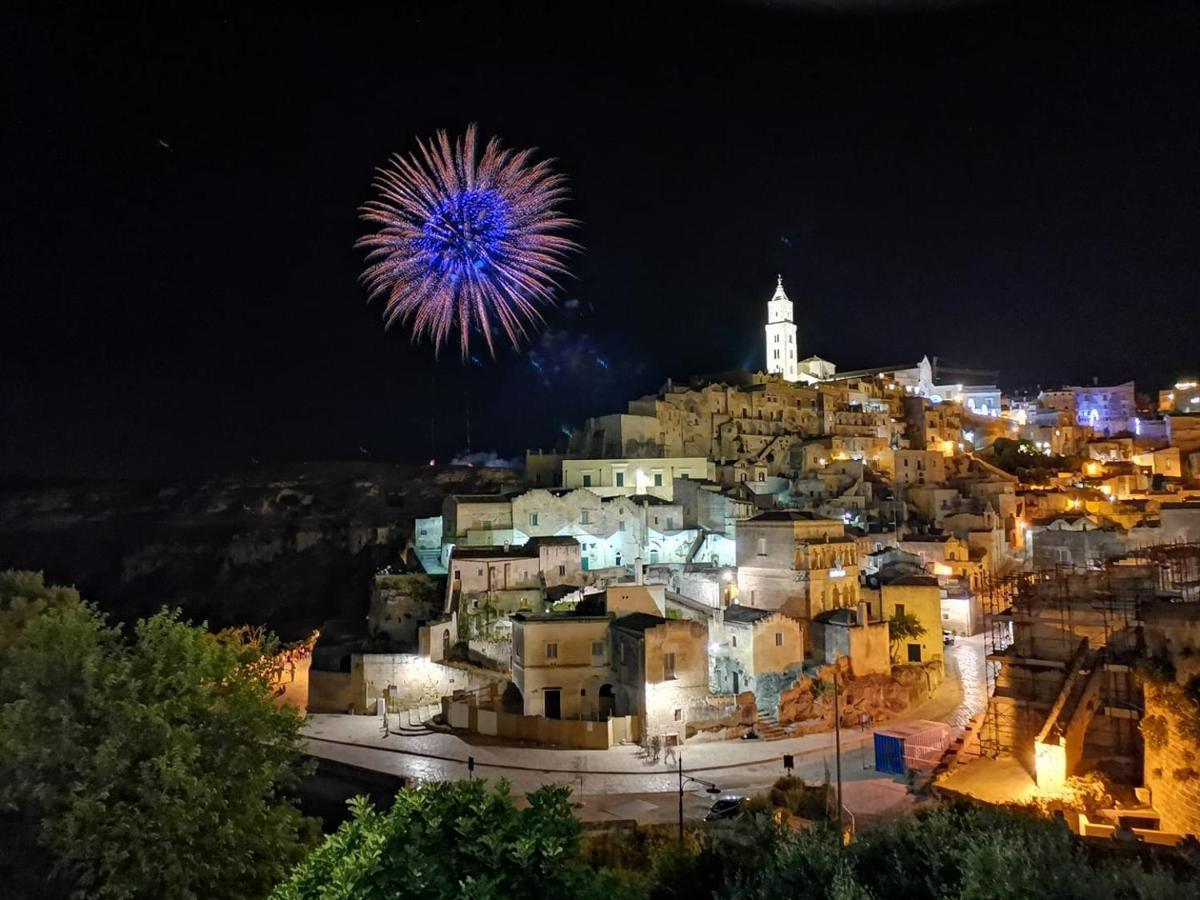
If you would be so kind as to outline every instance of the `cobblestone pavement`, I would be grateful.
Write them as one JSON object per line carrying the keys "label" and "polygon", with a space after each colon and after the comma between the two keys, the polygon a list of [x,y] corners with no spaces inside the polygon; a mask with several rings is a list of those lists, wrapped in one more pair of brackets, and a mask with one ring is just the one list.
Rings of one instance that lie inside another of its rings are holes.
{"label": "cobblestone pavement", "polygon": [[[419,722],[433,711],[427,709],[421,714],[389,717],[393,733],[383,737],[380,719],[366,716],[310,715],[304,730],[307,748],[312,754],[423,781],[467,778],[467,758],[475,759],[475,778],[508,778],[515,792],[525,792],[550,783],[570,786],[596,818],[623,818],[607,811],[633,799],[652,803],[657,809],[635,817],[654,822],[668,813],[657,808],[667,800],[645,801],[646,796],[678,792],[678,773],[674,764],[649,761],[636,746],[620,746],[604,751],[560,750],[486,742],[473,735],[451,735],[420,728]],[[833,734],[824,733],[776,741],[730,741],[690,744],[681,750],[684,772],[715,783],[726,793],[751,793],[769,785],[783,773],[782,756],[786,753],[796,756],[796,775],[814,783],[834,774]],[[986,704],[983,641],[979,635],[946,648],[947,677],[933,697],[909,711],[902,721],[935,718],[959,729]],[[848,807],[877,807],[882,796],[899,800],[890,778],[874,772],[870,731],[845,729],[842,736],[842,763]],[[711,797],[696,787],[686,805],[693,813],[706,807]]]}

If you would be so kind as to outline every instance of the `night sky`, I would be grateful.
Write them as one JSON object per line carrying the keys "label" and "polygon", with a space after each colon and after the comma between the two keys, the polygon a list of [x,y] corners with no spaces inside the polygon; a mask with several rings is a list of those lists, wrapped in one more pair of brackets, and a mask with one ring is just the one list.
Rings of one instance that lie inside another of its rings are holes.
{"label": "night sky", "polygon": [[[4,15],[0,65],[0,473],[128,476],[207,472],[261,461],[326,458],[447,459],[470,444],[505,455],[553,443],[562,426],[613,410],[672,376],[762,365],[764,308],[779,271],[798,312],[802,355],[817,353],[848,369],[938,356],[958,364],[999,369],[1004,387],[1134,378],[1146,394],[1200,367],[1200,13],[1195,2],[981,3],[851,3],[852,13],[821,12],[836,3],[649,4],[473,4],[443,1],[350,12],[357,4],[331,4],[318,16],[295,4],[103,4],[130,14],[41,3]],[[439,359],[400,329],[386,332],[360,284],[359,213],[377,164],[439,128],[461,131],[471,121],[515,147],[536,146],[570,176],[581,254],[543,337],[529,351],[463,367],[453,347]]]}

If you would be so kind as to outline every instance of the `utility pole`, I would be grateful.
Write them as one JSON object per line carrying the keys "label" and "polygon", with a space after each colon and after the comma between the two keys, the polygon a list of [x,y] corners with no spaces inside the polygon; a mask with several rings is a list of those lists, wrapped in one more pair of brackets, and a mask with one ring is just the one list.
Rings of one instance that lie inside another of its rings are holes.
{"label": "utility pole", "polygon": [[835,660],[833,677],[834,683],[835,748],[836,788],[837,817],[839,832],[839,846],[844,839],[843,834],[842,787],[841,752],[840,745],[840,695],[839,691],[837,662]]}
{"label": "utility pole", "polygon": [[682,761],[682,754],[677,755],[678,765],[678,842],[680,850],[682,850],[684,838],[683,809],[683,784]]}

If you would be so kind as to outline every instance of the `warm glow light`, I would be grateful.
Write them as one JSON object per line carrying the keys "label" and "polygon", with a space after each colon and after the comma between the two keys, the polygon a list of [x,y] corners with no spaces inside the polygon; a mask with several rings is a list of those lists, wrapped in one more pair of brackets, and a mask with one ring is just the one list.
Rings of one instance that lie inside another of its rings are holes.
{"label": "warm glow light", "polygon": [[953,568],[943,563],[935,562],[933,566],[933,571],[935,575],[943,575],[948,576],[953,574]]}

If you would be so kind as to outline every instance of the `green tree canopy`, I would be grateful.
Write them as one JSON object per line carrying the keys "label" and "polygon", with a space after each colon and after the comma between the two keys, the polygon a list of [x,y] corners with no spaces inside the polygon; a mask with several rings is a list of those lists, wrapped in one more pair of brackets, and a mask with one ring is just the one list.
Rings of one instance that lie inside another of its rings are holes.
{"label": "green tree canopy", "polygon": [[[265,896],[304,853],[314,831],[287,796],[297,779],[299,715],[271,703],[270,686],[257,667],[246,664],[245,651],[168,611],[138,622],[129,641],[89,607],[76,603],[49,608],[28,621],[0,657],[0,807],[26,840],[0,849],[0,875],[39,871],[49,876],[42,897],[62,888],[99,898],[245,898]],[[39,868],[36,859],[10,857],[32,843],[41,849]]]}
{"label": "green tree canopy", "polygon": [[597,882],[595,873],[579,862],[577,854],[581,826],[568,807],[569,788],[546,787],[528,795],[528,807],[517,811],[505,781],[492,791],[482,781],[433,783],[400,792],[389,812],[380,812],[361,799],[354,801],[354,817],[324,842],[273,895],[274,900],[379,900],[476,898],[577,898],[592,894]]}
{"label": "green tree canopy", "polygon": [[81,602],[78,592],[73,588],[45,585],[42,573],[10,570],[0,572],[0,656],[13,643],[25,626],[46,610],[79,607]]}
{"label": "green tree canopy", "polygon": [[888,622],[889,630],[889,636],[892,647],[892,656],[894,660],[897,656],[900,645],[907,640],[917,639],[925,635],[927,630],[916,615],[907,612],[894,615]]}

